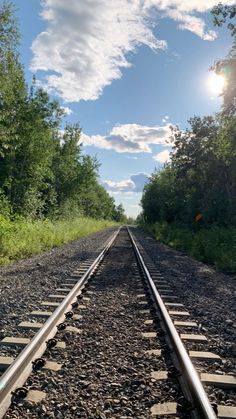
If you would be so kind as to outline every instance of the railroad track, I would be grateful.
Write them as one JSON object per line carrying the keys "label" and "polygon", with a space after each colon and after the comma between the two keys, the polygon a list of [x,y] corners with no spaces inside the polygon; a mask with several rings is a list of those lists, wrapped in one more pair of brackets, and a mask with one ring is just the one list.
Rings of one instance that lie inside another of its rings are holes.
{"label": "railroad track", "polygon": [[[233,391],[236,385],[236,380],[232,375],[218,374],[217,367],[222,361],[217,355],[204,349],[208,338],[198,331],[198,325],[193,318],[189,320],[190,314],[168,285],[129,229],[122,228],[115,233],[95,260],[86,261],[56,290],[48,296],[48,300],[42,302],[42,310],[35,310],[30,313],[31,322],[20,322],[18,336],[5,337],[1,342],[1,350],[0,367],[6,370],[0,378],[0,417],[14,418],[18,417],[93,418],[134,418],[169,417],[169,415],[180,418],[236,418]],[[209,388],[214,394],[214,388],[219,388],[227,394],[227,403],[221,404],[215,395],[214,404],[210,403],[207,394]],[[63,389],[63,379],[56,383],[57,377],[64,377],[63,372],[67,368],[69,372],[65,378],[66,387],[69,395],[71,387],[76,387],[69,403]],[[58,402],[56,396],[51,394],[50,389],[55,385],[59,389]],[[17,355],[21,346],[25,347],[14,360],[11,354]],[[78,356],[74,355],[74,350],[79,352]],[[29,342],[28,334],[33,337]],[[75,373],[77,382],[73,382]]]}

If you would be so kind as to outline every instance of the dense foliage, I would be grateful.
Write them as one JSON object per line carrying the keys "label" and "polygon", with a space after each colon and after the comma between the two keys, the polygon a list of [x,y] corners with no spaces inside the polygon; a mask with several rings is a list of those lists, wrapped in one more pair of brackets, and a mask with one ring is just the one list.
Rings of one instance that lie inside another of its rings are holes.
{"label": "dense foliage", "polygon": [[235,256],[236,252],[236,228],[231,227],[231,228],[215,226],[211,228],[190,229],[189,226],[185,226],[173,223],[158,223],[147,225],[145,225],[145,229],[158,240],[162,241],[169,246],[181,251],[187,252],[188,254],[201,261],[210,263],[218,268],[228,272],[236,272],[236,260]]}
{"label": "dense foliage", "polygon": [[145,221],[152,223],[157,221],[178,222],[189,224],[196,222],[196,216],[202,213],[201,223],[208,224],[216,223],[220,225],[236,225],[236,118],[193,117],[189,122],[191,128],[184,132],[177,128],[173,129],[172,137],[173,141],[173,151],[170,164],[166,165],[164,169],[153,174],[149,182],[145,187],[142,202]]}
{"label": "dense foliage", "polygon": [[[201,117],[194,116],[189,121],[189,128],[184,132],[177,127],[173,127],[170,141],[172,145],[171,161],[160,170],[153,173],[144,189],[142,200],[143,213],[141,219],[144,223],[154,225],[155,236],[173,245],[180,241],[180,231],[182,231],[182,248],[193,254],[202,253],[200,259],[212,261],[212,256],[207,258],[205,248],[215,250],[218,245],[217,234],[223,240],[220,245],[226,262],[226,248],[231,261],[228,265],[229,270],[236,269],[236,267],[232,268],[233,259],[236,259],[236,124],[236,33],[235,22],[236,10],[235,6],[224,6],[220,5],[213,9],[215,24],[219,26],[226,24],[230,30],[233,38],[233,45],[227,57],[215,63],[211,70],[225,77],[226,81],[223,93],[223,102],[222,111],[216,115]],[[192,249],[196,241],[200,245],[195,253]],[[171,240],[168,239],[170,230],[167,225],[171,226]],[[228,229],[228,235],[223,229],[221,234],[219,228]],[[215,255],[215,263],[219,258],[219,254]],[[186,242],[186,228],[189,234]],[[218,266],[223,266],[224,262],[219,262]],[[210,236],[213,240],[209,247]],[[206,244],[202,244],[205,236]],[[199,240],[195,238],[199,234]],[[199,233],[204,229],[204,233]],[[233,253],[229,252],[229,247]]]}
{"label": "dense foliage", "polygon": [[212,70],[218,74],[222,75],[226,78],[227,82],[224,91],[223,97],[224,101],[222,114],[227,115],[232,115],[236,116],[236,6],[230,6],[219,4],[218,6],[214,7],[212,11],[214,24],[219,27],[220,27],[226,24],[231,33],[233,41],[233,45],[226,58],[222,59],[217,62],[212,66]]}
{"label": "dense foliage", "polygon": [[20,36],[14,14],[13,5],[9,2],[4,2],[0,9],[0,213],[6,217],[15,217],[16,214],[33,219],[50,217],[83,215],[100,219],[113,219],[120,222],[125,218],[122,206],[115,207],[114,201],[100,184],[98,177],[99,164],[97,160],[83,154],[80,139],[81,130],[78,124],[72,125],[63,125],[64,113],[58,102],[50,99],[47,93],[40,88],[34,79],[30,90],[26,85],[23,68],[20,63],[18,51]]}
{"label": "dense foliage", "polygon": [[0,265],[8,264],[18,259],[27,257],[39,253],[52,247],[59,246],[71,241],[114,225],[114,222],[107,220],[101,220],[82,217],[52,220],[40,220],[42,219],[35,220],[20,218],[16,219],[13,221],[0,216]]}

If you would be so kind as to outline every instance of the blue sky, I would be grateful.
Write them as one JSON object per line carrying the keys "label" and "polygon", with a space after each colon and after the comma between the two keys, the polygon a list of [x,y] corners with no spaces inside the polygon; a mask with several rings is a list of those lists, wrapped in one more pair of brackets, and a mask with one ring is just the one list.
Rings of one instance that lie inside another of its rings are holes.
{"label": "blue sky", "polygon": [[[212,25],[210,13],[211,7],[219,2],[212,0],[135,0],[131,3],[127,0],[117,0],[112,3],[107,0],[56,0],[34,1],[15,0],[22,35],[21,58],[25,68],[27,80],[30,84],[33,72],[53,97],[57,97],[68,112],[66,120],[71,123],[79,121],[83,131],[83,140],[85,152],[98,158],[101,163],[100,173],[101,181],[118,204],[122,202],[128,215],[136,216],[140,212],[139,202],[143,185],[149,175],[168,158],[169,147],[166,143],[169,133],[169,124],[177,124],[184,130],[190,116],[211,114],[219,110],[221,103],[216,91],[208,89],[209,68],[217,59],[225,56],[230,48],[231,42],[229,34],[223,29],[217,30]],[[222,3],[231,4],[234,2],[229,0]]]}

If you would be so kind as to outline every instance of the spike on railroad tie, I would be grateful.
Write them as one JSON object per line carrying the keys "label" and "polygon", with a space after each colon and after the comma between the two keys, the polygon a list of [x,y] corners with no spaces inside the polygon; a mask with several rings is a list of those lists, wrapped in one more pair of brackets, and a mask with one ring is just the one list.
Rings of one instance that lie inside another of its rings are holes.
{"label": "spike on railroad tie", "polygon": [[52,348],[56,346],[57,344],[57,340],[54,338],[50,339],[46,342],[48,348]]}
{"label": "spike on railroad tie", "polygon": [[78,306],[78,302],[73,302],[75,303],[72,303],[71,307],[72,305],[72,308],[77,308]]}
{"label": "spike on railroad tie", "polygon": [[36,360],[32,362],[33,366],[33,370],[36,371],[42,368],[43,368],[44,364],[45,366],[46,361],[42,358],[40,358],[36,359]]}
{"label": "spike on railroad tie", "polygon": [[69,319],[70,318],[72,318],[74,314],[73,311],[69,311],[65,313],[65,317]]}
{"label": "spike on railroad tie", "polygon": [[66,326],[66,324],[65,323],[61,323],[57,325],[57,329],[60,330],[65,330]]}
{"label": "spike on railroad tie", "polygon": [[14,392],[13,390],[12,395],[13,400],[19,400],[24,399],[26,398],[28,393],[28,389],[25,387],[19,387],[21,388],[17,388]]}

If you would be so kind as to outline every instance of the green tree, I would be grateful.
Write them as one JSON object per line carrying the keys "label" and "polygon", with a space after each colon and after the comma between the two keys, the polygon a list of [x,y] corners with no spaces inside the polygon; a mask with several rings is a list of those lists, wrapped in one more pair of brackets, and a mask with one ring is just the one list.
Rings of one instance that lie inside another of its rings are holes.
{"label": "green tree", "polygon": [[236,36],[236,24],[235,20],[236,16],[236,6],[234,5],[228,6],[230,5],[224,5],[220,3],[214,7],[213,8],[211,14],[212,12],[213,18],[213,22],[215,26],[221,27],[226,24],[228,29],[230,30],[232,36]]}
{"label": "green tree", "polygon": [[220,60],[215,63],[210,69],[216,72],[216,73],[225,77],[226,81],[225,87],[222,95],[224,100],[223,111],[224,116],[235,116],[236,112],[236,5],[230,6],[224,5],[221,3],[212,9],[213,21],[214,25],[220,27],[226,25],[231,33],[233,42],[232,47],[229,52],[226,58]]}
{"label": "green tree", "polygon": [[235,203],[236,189],[236,147],[235,118],[228,119],[223,123],[221,118],[204,117],[204,118],[195,117],[190,119],[190,127],[185,133],[177,128],[172,131],[173,152],[171,158],[171,163],[162,170],[153,174],[149,182],[145,187],[142,199],[143,217],[147,222],[152,223],[157,221],[176,222],[193,225],[197,214],[201,212],[205,223],[232,224],[236,222],[236,207]]}
{"label": "green tree", "polygon": [[176,173],[170,165],[166,165],[163,170],[154,172],[149,181],[145,186],[141,202],[143,209],[143,219],[149,223],[154,223],[157,221],[161,221],[172,222],[177,221],[181,218],[186,218],[186,197],[183,193],[183,186],[180,187],[180,182],[177,178]]}
{"label": "green tree", "polygon": [[19,61],[19,56],[18,51],[20,36],[17,23],[14,17],[14,8],[10,2],[3,2],[0,8],[0,186],[4,194],[11,200],[12,188],[12,184],[14,176],[14,168],[16,156],[20,141],[19,134],[19,112],[25,102],[27,91],[24,79],[23,69]]}
{"label": "green tree", "polygon": [[81,158],[81,148],[79,144],[79,141],[81,130],[78,124],[72,126],[66,125],[62,136],[59,131],[56,140],[56,152],[53,161],[53,170],[55,182],[55,187],[57,198],[57,203],[58,207],[64,206],[67,200],[71,200],[79,192],[79,182],[81,175],[81,164],[79,163]]}
{"label": "green tree", "polygon": [[48,94],[41,89],[31,89],[30,94],[20,112],[19,117],[20,122],[18,130],[20,138],[20,144],[16,154],[14,170],[14,176],[12,188],[12,202],[15,210],[29,216],[34,217],[47,215],[50,210],[51,206],[55,204],[56,198],[56,191],[54,187],[54,182],[53,161],[56,151],[57,139],[57,135],[60,122],[60,108],[57,102],[49,100]]}
{"label": "green tree", "polygon": [[215,154],[217,159],[218,165],[219,194],[218,200],[221,200],[221,206],[222,204],[221,196],[225,197],[223,201],[224,205],[222,217],[222,222],[226,219],[231,225],[236,225],[236,118],[226,118],[224,122],[220,128],[216,141]]}
{"label": "green tree", "polygon": [[118,222],[125,222],[126,220],[125,211],[122,204],[119,204],[118,206],[114,208],[113,219]]}

